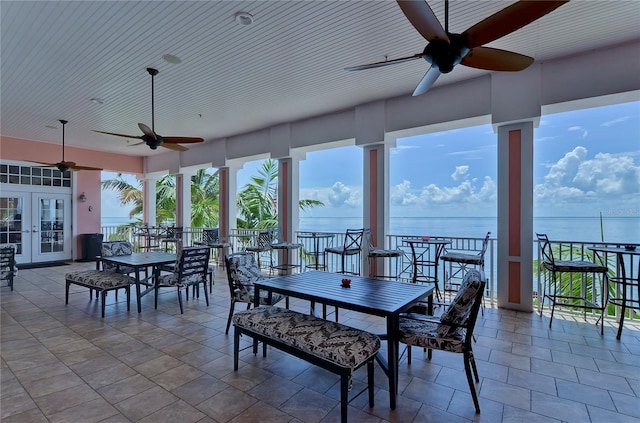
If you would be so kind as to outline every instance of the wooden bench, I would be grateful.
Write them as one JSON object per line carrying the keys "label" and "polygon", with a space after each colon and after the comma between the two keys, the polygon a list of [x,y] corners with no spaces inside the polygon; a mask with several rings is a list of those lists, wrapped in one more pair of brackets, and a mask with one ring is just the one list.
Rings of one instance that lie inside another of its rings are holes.
{"label": "wooden bench", "polygon": [[[365,364],[367,364],[369,404],[373,408],[374,400],[373,386],[374,382],[374,359],[380,347],[380,340],[376,335],[338,323],[274,306],[262,306],[249,310],[238,312],[233,316],[234,330],[234,371],[238,371],[240,336],[244,334],[251,337],[256,341],[262,341],[264,346],[263,353],[266,357],[266,344],[274,347],[334,373],[340,376],[341,422],[347,423],[348,393],[351,385],[353,372]],[[254,355],[257,350],[254,342]]]}
{"label": "wooden bench", "polygon": [[90,298],[92,299],[94,289],[97,291],[96,298],[98,297],[98,291],[101,295],[102,305],[102,317],[105,317],[106,294],[109,291],[120,289],[125,289],[127,298],[127,310],[130,311],[130,286],[135,283],[135,279],[127,275],[110,271],[92,270],[86,270],[66,273],[65,277],[66,281],[66,287],[65,300],[67,305],[69,298],[69,289],[71,284],[79,285],[90,289]]}

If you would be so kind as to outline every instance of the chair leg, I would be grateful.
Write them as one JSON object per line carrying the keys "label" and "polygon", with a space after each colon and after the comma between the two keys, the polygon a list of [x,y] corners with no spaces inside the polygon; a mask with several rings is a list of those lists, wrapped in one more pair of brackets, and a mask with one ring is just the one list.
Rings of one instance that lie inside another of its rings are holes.
{"label": "chair leg", "polygon": [[67,279],[66,283],[65,296],[65,304],[68,304],[69,300],[69,293],[70,283]]}
{"label": "chair leg", "polygon": [[232,318],[234,311],[235,306],[235,302],[236,301],[232,300],[230,306],[229,314],[225,332],[225,334],[228,334]]}
{"label": "chair leg", "polygon": [[127,300],[127,311],[130,311],[130,285],[126,287],[125,288]]}
{"label": "chair leg", "polygon": [[207,307],[208,305],[209,307],[209,299],[207,289],[207,284],[206,280],[207,279],[203,280],[203,289],[205,297]]}
{"label": "chair leg", "polygon": [[368,382],[369,405],[370,408],[374,408],[374,360],[370,360],[367,364]]}
{"label": "chair leg", "polygon": [[412,349],[411,345],[407,345],[407,362],[409,366],[411,363],[411,359],[412,353],[411,355]]}
{"label": "chair leg", "polygon": [[468,352],[464,352],[464,359],[465,371],[469,385],[473,401],[476,409],[476,413],[480,413],[480,409],[477,395],[474,382],[472,377],[470,361],[470,357]]}
{"label": "chair leg", "polygon": [[[180,288],[180,286],[177,286],[177,292],[178,298],[181,314],[184,314],[182,298]],[[188,292],[188,287],[187,285],[186,291]]]}
{"label": "chair leg", "polygon": [[474,356],[472,351],[470,351],[469,354],[469,359],[473,373],[474,374],[476,383],[479,383],[479,377],[476,365]]}

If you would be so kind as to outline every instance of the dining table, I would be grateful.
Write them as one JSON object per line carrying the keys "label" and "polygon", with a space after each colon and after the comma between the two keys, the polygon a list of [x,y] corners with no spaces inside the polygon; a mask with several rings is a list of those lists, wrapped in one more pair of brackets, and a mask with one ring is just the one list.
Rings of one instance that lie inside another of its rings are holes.
{"label": "dining table", "polygon": [[[636,310],[640,310],[640,245],[629,244],[628,246],[619,247],[617,246],[591,246],[587,248],[595,254],[603,265],[608,265],[608,254],[615,255],[616,259],[616,275],[608,279],[615,284],[614,294],[608,296],[607,302],[620,308],[618,329],[616,339],[620,340],[622,332],[625,315],[627,309]],[[634,261],[638,269],[634,271]],[[629,269],[627,269],[627,260],[629,265]],[[633,292],[635,289],[635,296]]]}
{"label": "dining table", "polygon": [[[148,293],[154,290],[156,282],[160,273],[161,266],[176,262],[177,255],[175,253],[159,251],[149,251],[145,252],[137,252],[127,255],[103,257],[99,258],[104,262],[110,263],[116,266],[126,266],[135,269],[135,277],[138,313],[141,313],[141,298]],[[148,269],[150,267],[153,269],[151,275],[142,279],[139,271]],[[141,291],[141,285],[145,285],[145,290]]]}
{"label": "dining table", "polygon": [[337,307],[366,314],[382,317],[386,320],[386,333],[379,335],[381,339],[387,341],[387,358],[380,352],[375,358],[389,379],[390,408],[395,410],[398,382],[399,342],[398,337],[400,316],[415,304],[426,299],[429,305],[429,311],[432,311],[434,284],[416,284],[404,282],[384,280],[355,276],[349,276],[350,282],[348,287],[343,286],[344,274],[311,270],[311,271],[261,280],[254,283],[254,305],[258,307],[261,289],[270,294],[275,293],[310,301],[312,305],[318,303]]}

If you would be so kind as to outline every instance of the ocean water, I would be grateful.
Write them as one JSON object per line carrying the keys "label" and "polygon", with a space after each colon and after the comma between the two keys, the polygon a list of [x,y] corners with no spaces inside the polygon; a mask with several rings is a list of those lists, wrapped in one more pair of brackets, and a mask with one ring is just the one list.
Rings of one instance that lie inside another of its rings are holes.
{"label": "ocean water", "polygon": [[[572,217],[539,217],[533,219],[533,232],[546,233],[550,239],[558,241],[569,241],[598,242],[602,240],[602,232],[606,242],[640,243],[640,217],[609,217],[603,218],[601,231],[601,223],[599,218]],[[483,238],[489,230],[494,238],[498,236],[497,227],[497,219],[493,217],[461,217],[395,218],[391,217],[390,222],[390,228],[389,233],[393,235],[420,235]],[[362,227],[362,218],[321,218],[300,218],[300,231],[335,232],[343,232],[348,228],[357,228]]]}
{"label": "ocean water", "polygon": [[[483,238],[487,232],[491,231],[493,238],[497,237],[497,219],[492,217],[463,217],[399,218],[391,217],[390,222],[390,234],[397,235],[420,235]],[[599,218],[575,217],[536,217],[533,223],[533,231],[547,234],[551,240],[562,241],[601,242],[601,223]],[[604,217],[602,223],[604,238],[605,242],[640,243],[640,217]],[[362,218],[334,217],[302,217],[299,226],[299,231],[334,232],[341,233],[348,229],[362,227]],[[104,217],[102,221],[102,226],[114,226],[132,222],[127,218],[114,218]]]}

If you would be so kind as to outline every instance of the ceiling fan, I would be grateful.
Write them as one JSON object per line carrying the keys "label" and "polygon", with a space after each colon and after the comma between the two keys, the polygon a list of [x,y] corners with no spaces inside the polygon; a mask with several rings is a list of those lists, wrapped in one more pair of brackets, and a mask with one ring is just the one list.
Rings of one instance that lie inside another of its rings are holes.
{"label": "ceiling fan", "polygon": [[61,122],[63,131],[62,142],[62,161],[57,163],[34,162],[45,166],[42,167],[53,167],[57,168],[61,172],[65,172],[68,170],[76,171],[83,170],[93,170],[100,171],[104,169],[100,168],[78,165],[74,162],[64,160],[65,140],[65,125],[69,122],[65,120],[58,120]]}
{"label": "ceiling fan", "polygon": [[177,151],[187,151],[188,148],[178,144],[191,143],[196,143],[203,142],[204,138],[190,137],[162,136],[156,133],[154,127],[155,114],[154,109],[154,77],[160,72],[156,69],[152,68],[146,68],[147,71],[151,76],[152,122],[151,128],[142,123],[138,123],[138,126],[143,133],[141,136],[129,135],[95,130],[94,132],[117,136],[142,140],[143,141],[132,145],[137,145],[146,144],[153,150],[160,146]]}
{"label": "ceiling fan", "polygon": [[413,26],[429,42],[422,53],[401,58],[346,68],[350,71],[369,69],[410,61],[422,58],[432,65],[414,90],[413,97],[427,92],[441,74],[451,72],[456,65],[460,64],[474,68],[497,71],[522,71],[534,62],[533,58],[518,53],[482,46],[485,44],[494,41],[531,23],[568,2],[570,0],[550,1],[521,0],[501,10],[469,28],[461,34],[450,33],[448,29],[448,12],[449,0],[445,0],[445,27],[443,28],[432,10],[425,1],[407,0],[396,0],[402,11]]}

